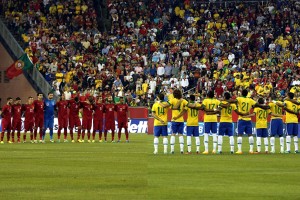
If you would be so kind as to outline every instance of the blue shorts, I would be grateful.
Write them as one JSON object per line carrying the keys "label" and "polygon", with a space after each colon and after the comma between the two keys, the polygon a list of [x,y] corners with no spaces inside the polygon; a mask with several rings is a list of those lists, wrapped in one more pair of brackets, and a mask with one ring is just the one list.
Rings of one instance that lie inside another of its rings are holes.
{"label": "blue shorts", "polygon": [[287,134],[285,135],[290,136],[297,136],[298,134],[298,123],[287,123],[286,126]]}
{"label": "blue shorts", "polygon": [[171,122],[172,132],[172,133],[176,133],[183,134],[184,126],[184,122]]}
{"label": "blue shorts", "polygon": [[168,126],[154,126],[154,135],[155,137],[164,136],[168,136],[167,127]]}
{"label": "blue shorts", "polygon": [[231,122],[220,122],[219,127],[219,131],[218,135],[225,136],[223,135],[233,136],[233,127]]}
{"label": "blue shorts", "polygon": [[252,122],[250,121],[242,120],[238,120],[238,125],[237,123],[238,129],[238,133],[239,135],[243,135],[245,133],[249,135],[250,134],[252,134]]}
{"label": "blue shorts", "polygon": [[44,127],[45,129],[50,128],[48,129],[53,129],[54,123],[54,119],[53,118],[51,119],[46,119],[45,117],[44,122]]}
{"label": "blue shorts", "polygon": [[280,137],[284,136],[283,135],[283,123],[282,119],[272,119],[270,125],[271,136],[273,137],[277,135]]}
{"label": "blue shorts", "polygon": [[267,128],[258,128],[260,129],[256,129],[256,133],[257,137],[264,137],[262,138],[268,137],[268,132]]}
{"label": "blue shorts", "polygon": [[217,133],[217,122],[205,122],[204,125],[204,130],[205,132],[203,133],[209,133],[207,134],[212,133]]}
{"label": "blue shorts", "polygon": [[186,134],[187,136],[191,136],[198,137],[199,135],[199,126],[187,126],[187,130]]}

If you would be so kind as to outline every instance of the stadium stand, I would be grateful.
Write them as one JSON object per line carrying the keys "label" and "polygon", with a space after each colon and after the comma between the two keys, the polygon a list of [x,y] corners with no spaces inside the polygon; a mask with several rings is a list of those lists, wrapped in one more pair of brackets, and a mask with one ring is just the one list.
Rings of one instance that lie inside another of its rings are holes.
{"label": "stadium stand", "polygon": [[299,19],[300,3],[294,0],[258,1],[199,1],[187,0],[183,1],[169,0],[111,0],[106,2],[107,17],[111,22],[111,28],[106,32],[99,32],[97,25],[97,13],[92,0],[72,0],[66,1],[48,0],[38,1],[9,1],[1,6],[10,30],[20,36],[20,43],[31,57],[36,66],[58,94],[67,93],[76,93],[94,95],[99,92],[106,91],[115,95],[126,95],[131,106],[149,105],[158,92],[176,88],[182,88],[186,95],[193,92],[204,98],[207,91],[214,90],[218,97],[225,91],[229,91],[235,96],[244,88],[249,89],[251,96],[268,96],[276,94],[284,96],[287,91],[293,91],[298,97],[300,90],[300,79],[299,74],[300,60]]}

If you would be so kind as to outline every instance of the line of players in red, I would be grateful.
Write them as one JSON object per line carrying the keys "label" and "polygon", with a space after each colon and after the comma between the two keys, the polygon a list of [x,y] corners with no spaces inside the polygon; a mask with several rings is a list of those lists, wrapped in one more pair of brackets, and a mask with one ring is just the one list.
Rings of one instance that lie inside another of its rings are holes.
{"label": "line of players in red", "polygon": [[[61,131],[64,130],[64,142],[68,142],[67,137],[68,128],[69,128],[71,140],[75,143],[73,131],[76,126],[78,132],[77,137],[77,142],[84,142],[86,131],[89,142],[95,142],[95,137],[97,130],[99,133],[99,142],[102,142],[102,132],[104,128],[104,141],[107,142],[107,132],[111,129],[112,142],[115,142],[114,138],[115,132],[115,112],[117,113],[118,131],[118,143],[121,139],[121,131],[123,127],[125,130],[126,142],[129,142],[128,137],[128,128],[129,114],[128,105],[124,101],[123,97],[120,98],[120,103],[114,104],[111,96],[107,97],[107,102],[104,104],[101,96],[95,97],[89,97],[84,101],[79,101],[79,97],[75,97],[70,100],[66,100],[63,94],[60,100],[56,103],[56,107],[58,119],[58,133],[57,131],[58,142],[60,141]],[[0,143],[3,144],[5,132],[7,132],[7,143],[15,143],[15,132],[17,132],[17,142],[20,143],[21,131],[21,123],[22,125],[21,117],[24,116],[24,127],[23,142],[26,143],[26,133],[30,131],[30,139],[33,144],[38,142],[37,134],[39,130],[39,143],[44,142],[43,137],[42,139],[44,128],[44,107],[43,94],[39,93],[38,92],[36,101],[32,97],[28,97],[27,104],[22,104],[20,98],[16,98],[14,102],[12,98],[7,98],[7,102],[2,109],[1,115],[2,119],[2,126],[1,139]],[[92,140],[91,139],[91,131],[92,125],[93,123]],[[82,121],[81,123],[80,116],[82,114]]]}

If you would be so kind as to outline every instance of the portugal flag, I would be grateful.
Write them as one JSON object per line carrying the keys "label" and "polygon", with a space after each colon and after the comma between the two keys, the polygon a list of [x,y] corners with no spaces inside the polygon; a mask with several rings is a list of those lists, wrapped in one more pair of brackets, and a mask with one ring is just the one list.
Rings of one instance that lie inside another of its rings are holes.
{"label": "portugal flag", "polygon": [[7,68],[6,72],[6,76],[10,79],[13,79],[14,77],[18,76],[23,73],[24,70],[27,70],[32,68],[33,66],[33,64],[26,53],[22,55],[17,61]]}

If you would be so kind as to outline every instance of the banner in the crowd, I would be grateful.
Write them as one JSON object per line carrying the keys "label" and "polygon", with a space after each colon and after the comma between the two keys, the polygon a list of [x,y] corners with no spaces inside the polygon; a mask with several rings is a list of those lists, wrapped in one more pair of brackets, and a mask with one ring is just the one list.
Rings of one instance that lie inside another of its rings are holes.
{"label": "banner in the crowd", "polygon": [[[128,131],[131,133],[147,133],[148,131],[148,119],[131,119],[128,123]],[[58,127],[58,118],[54,118],[54,133],[57,133]],[[22,118],[22,125],[21,130],[23,133],[24,129],[24,118]],[[115,121],[115,125],[116,125],[115,131],[118,131],[118,123],[119,122]],[[0,132],[2,131],[2,127],[1,118],[0,121]],[[77,129],[72,130],[75,132],[77,132]],[[122,129],[122,133],[123,132],[126,130]],[[90,129],[93,130],[93,127]]]}

